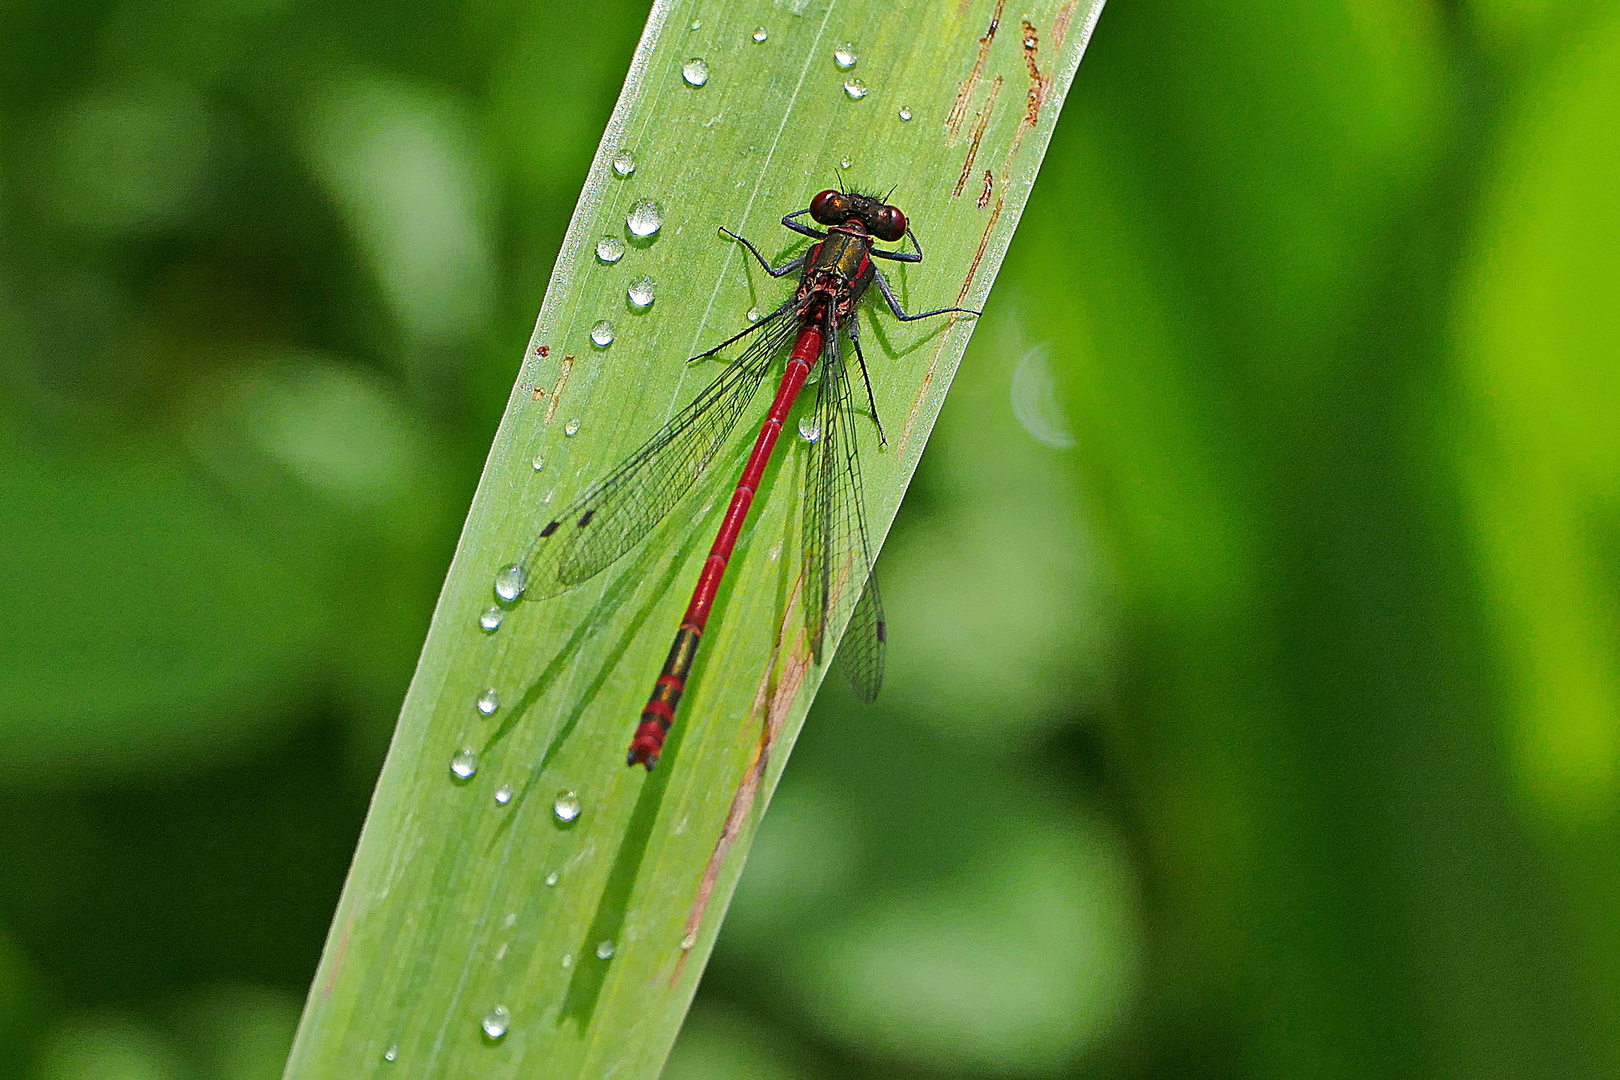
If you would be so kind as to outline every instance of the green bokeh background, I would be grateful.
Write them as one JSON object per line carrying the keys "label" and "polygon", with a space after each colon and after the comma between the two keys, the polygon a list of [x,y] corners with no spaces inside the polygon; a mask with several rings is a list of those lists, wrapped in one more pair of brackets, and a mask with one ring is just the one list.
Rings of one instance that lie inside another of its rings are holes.
{"label": "green bokeh background", "polygon": [[[891,681],[871,709],[830,680],[792,757],[667,1078],[1614,1077],[1620,1066],[1620,7],[1594,0],[1115,0],[1100,22],[1013,249],[881,562],[891,619]],[[9,0],[0,7],[0,1075],[40,1080],[267,1080],[277,1077],[433,602],[572,206],[646,12],[628,1]]]}

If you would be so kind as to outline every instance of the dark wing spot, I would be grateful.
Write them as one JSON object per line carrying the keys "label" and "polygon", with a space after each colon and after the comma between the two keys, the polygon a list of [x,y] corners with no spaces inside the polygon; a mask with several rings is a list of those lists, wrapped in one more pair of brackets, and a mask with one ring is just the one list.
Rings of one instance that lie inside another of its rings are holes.
{"label": "dark wing spot", "polygon": [[886,622],[881,620],[876,623],[876,636],[879,643],[886,643]]}
{"label": "dark wing spot", "polygon": [[578,527],[582,528],[587,526],[594,516],[595,511],[594,508],[585,512],[581,517],[578,523]]}
{"label": "dark wing spot", "polygon": [[560,524],[558,521],[552,521],[545,526],[538,535],[542,538],[548,537],[556,531]]}

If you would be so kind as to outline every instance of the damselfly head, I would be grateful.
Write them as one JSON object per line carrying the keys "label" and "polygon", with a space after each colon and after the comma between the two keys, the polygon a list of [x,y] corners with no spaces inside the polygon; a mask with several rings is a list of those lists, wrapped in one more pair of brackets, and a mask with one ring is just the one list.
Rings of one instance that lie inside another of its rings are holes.
{"label": "damselfly head", "polygon": [[876,238],[892,242],[904,238],[907,225],[905,215],[897,208],[876,197],[828,189],[819,193],[812,199],[810,207],[811,216],[821,225],[834,226],[855,223]]}

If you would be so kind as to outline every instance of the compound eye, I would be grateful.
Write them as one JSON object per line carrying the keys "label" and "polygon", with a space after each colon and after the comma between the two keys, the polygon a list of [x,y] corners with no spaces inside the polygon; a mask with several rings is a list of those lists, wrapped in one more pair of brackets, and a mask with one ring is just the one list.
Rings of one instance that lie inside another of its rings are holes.
{"label": "compound eye", "polygon": [[898,208],[885,204],[874,216],[871,222],[871,232],[879,239],[892,242],[902,239],[906,233],[907,225],[905,216]]}
{"label": "compound eye", "polygon": [[821,224],[831,226],[841,224],[847,220],[849,212],[847,199],[843,193],[833,190],[823,190],[811,200],[810,209],[812,218]]}

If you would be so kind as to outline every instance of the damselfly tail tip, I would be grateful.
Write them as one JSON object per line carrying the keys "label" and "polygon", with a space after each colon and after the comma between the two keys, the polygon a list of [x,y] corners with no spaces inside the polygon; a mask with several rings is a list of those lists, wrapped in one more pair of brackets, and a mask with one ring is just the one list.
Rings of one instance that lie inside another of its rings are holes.
{"label": "damselfly tail tip", "polygon": [[665,730],[654,721],[644,721],[638,728],[630,746],[627,756],[627,765],[632,767],[641,763],[651,773],[660,758]]}

